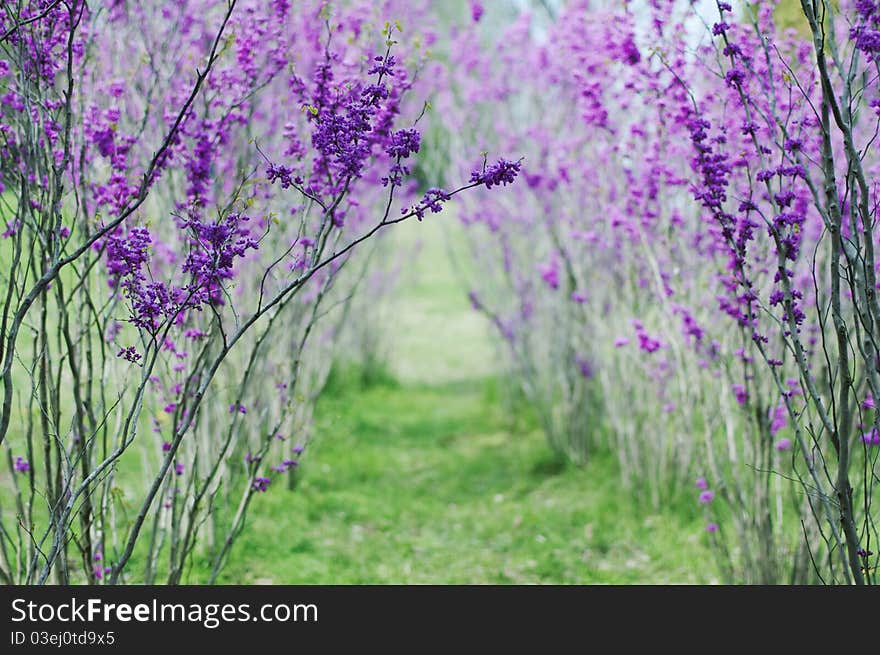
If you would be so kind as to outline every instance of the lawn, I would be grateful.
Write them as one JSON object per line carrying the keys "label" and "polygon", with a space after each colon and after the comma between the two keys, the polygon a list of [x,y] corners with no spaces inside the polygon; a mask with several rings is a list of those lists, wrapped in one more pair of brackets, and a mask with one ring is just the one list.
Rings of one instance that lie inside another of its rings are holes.
{"label": "lawn", "polygon": [[239,541],[220,581],[227,583],[363,584],[408,583],[677,583],[711,581],[713,570],[702,537],[702,521],[695,508],[671,507],[660,513],[640,512],[619,486],[612,458],[599,455],[581,469],[552,458],[541,434],[514,424],[496,407],[491,382],[435,385],[379,386],[364,390],[341,390],[320,402],[318,437],[305,460],[295,492],[279,488],[260,497],[252,512],[249,528]]}

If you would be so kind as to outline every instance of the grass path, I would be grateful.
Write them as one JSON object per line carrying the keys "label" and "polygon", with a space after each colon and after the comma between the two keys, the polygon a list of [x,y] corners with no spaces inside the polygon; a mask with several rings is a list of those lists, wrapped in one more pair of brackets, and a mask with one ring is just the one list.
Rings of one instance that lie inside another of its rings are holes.
{"label": "grass path", "polygon": [[508,417],[499,401],[494,353],[481,321],[470,309],[445,260],[439,227],[427,222],[398,237],[411,246],[415,234],[428,238],[421,254],[389,310],[394,317],[394,341],[390,364],[398,383],[359,389],[336,379],[317,408],[317,437],[306,456],[295,492],[279,488],[260,497],[251,514],[250,527],[241,538],[222,577],[223,582],[315,584],[358,583],[670,583],[709,581],[712,575],[697,510],[690,504],[666,508],[659,514],[634,507],[630,496],[620,490],[614,460],[600,455],[581,470],[552,457],[542,437],[526,420]]}

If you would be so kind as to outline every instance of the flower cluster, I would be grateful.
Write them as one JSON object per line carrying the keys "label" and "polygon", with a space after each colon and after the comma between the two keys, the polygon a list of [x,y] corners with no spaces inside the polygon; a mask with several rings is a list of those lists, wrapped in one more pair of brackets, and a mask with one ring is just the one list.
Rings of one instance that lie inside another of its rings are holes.
{"label": "flower cluster", "polygon": [[471,183],[484,185],[488,190],[495,186],[502,186],[513,183],[521,169],[522,160],[512,162],[502,158],[491,165],[480,170],[473,171],[470,178]]}
{"label": "flower cluster", "polygon": [[272,481],[271,478],[265,477],[255,477],[253,481],[252,486],[253,490],[257,492],[266,492],[268,488]]}
{"label": "flower cluster", "polygon": [[865,53],[869,61],[873,61],[880,52],[880,8],[875,0],[856,0],[855,5],[857,20],[850,29],[850,36],[858,49]]}
{"label": "flower cluster", "polygon": [[183,272],[190,275],[192,280],[187,287],[190,297],[187,304],[195,307],[208,302],[223,305],[222,288],[223,281],[233,278],[233,266],[237,258],[244,258],[249,250],[258,249],[258,243],[251,235],[248,226],[250,220],[248,216],[237,213],[231,213],[224,218],[213,221],[206,221],[196,215],[190,216],[183,224],[189,233],[190,250],[182,267]]}

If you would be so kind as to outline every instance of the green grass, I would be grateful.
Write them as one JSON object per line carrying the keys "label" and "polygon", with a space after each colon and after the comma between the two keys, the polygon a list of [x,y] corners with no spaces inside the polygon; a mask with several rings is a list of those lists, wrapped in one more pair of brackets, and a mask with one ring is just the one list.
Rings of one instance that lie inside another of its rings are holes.
{"label": "green grass", "polygon": [[469,260],[462,248],[464,234],[453,213],[431,216],[423,222],[411,221],[395,227],[393,237],[399,249],[415,253],[414,262],[406,267],[399,287],[389,301],[385,314],[392,329],[389,368],[395,377],[403,383],[432,383],[478,379],[500,373],[494,342],[490,337],[488,326],[482,316],[471,309],[464,283],[453,272],[449,256],[449,249],[455,252],[463,265]]}
{"label": "green grass", "polygon": [[[712,581],[714,571],[702,529],[703,522],[691,496],[656,513],[636,507],[631,495],[621,489],[615,459],[599,454],[581,469],[555,458],[526,410],[507,415],[499,399],[501,386],[495,352],[483,321],[469,307],[465,291],[451,271],[445,246],[462,241],[452,215],[443,220],[407,225],[397,232],[400,247],[421,249],[386,313],[394,317],[391,355],[384,381],[364,389],[349,370],[334,375],[316,410],[316,437],[303,462],[294,492],[277,486],[254,503],[247,530],[237,542],[220,580],[225,583],[357,584],[410,583],[679,583]],[[196,566],[193,582],[205,576]]]}
{"label": "green grass", "polygon": [[705,546],[700,516],[694,507],[682,502],[658,514],[639,510],[620,487],[613,459],[599,455],[581,469],[552,457],[541,434],[513,422],[497,408],[490,383],[457,383],[432,386],[376,386],[366,390],[336,389],[319,403],[318,438],[298,474],[302,477],[293,493],[279,487],[261,497],[220,581],[228,583],[359,584],[382,583],[676,583],[709,581],[714,571]]}

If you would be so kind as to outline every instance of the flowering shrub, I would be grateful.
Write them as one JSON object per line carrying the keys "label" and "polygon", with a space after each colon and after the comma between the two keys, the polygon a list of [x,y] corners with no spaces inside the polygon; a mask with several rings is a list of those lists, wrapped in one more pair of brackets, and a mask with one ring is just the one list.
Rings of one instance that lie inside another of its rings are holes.
{"label": "flowering shrub", "polygon": [[874,444],[875,350],[874,169],[877,3],[800,3],[799,32],[774,25],[775,4],[709,3],[709,9],[669,0],[655,0],[602,10],[587,2],[569,2],[557,16],[540,9],[524,13],[496,40],[482,30],[486,16],[462,29],[450,54],[468,75],[457,76],[444,99],[452,160],[460,160],[469,142],[523,153],[522,183],[503,197],[472,196],[463,214],[480,268],[470,295],[474,306],[488,316],[506,346],[521,386],[541,414],[552,446],[582,462],[596,446],[617,452],[625,482],[657,503],[702,475],[698,499],[707,511],[707,532],[727,580],[871,582],[872,564],[862,555],[877,538],[872,511],[877,454]]}
{"label": "flowering shrub", "polygon": [[684,493],[705,516],[705,532],[725,581],[873,583],[877,564],[875,495],[880,444],[876,235],[876,134],[880,119],[880,9],[874,0],[800,1],[792,30],[777,25],[777,12],[794,4],[666,0],[540,2],[498,31],[506,3],[459,2],[448,39],[427,28],[411,33],[395,22],[425,26],[431,3],[220,0],[148,3],[31,0],[0,9],[0,202],[3,209],[0,442],[6,446],[15,516],[2,515],[0,575],[5,582],[181,581],[195,553],[211,562],[211,580],[219,574],[256,498],[294,481],[309,440],[312,406],[343,343],[377,344],[365,327],[374,296],[388,292],[405,257],[380,241],[384,228],[411,218],[428,221],[464,190],[459,212],[474,262],[469,300],[489,321],[522,395],[536,409],[551,447],[581,463],[598,447],[615,452],[626,487],[655,506]]}
{"label": "flowering shrub", "polygon": [[6,582],[180,582],[194,554],[210,559],[215,580],[255,498],[294,476],[307,444],[311,406],[325,379],[338,329],[332,311],[358,289],[357,253],[391,225],[437,212],[463,190],[512,182],[517,168],[502,159],[468,182],[448,189],[421,190],[410,170],[423,144],[417,124],[426,111],[416,76],[424,58],[416,36],[404,37],[395,15],[417,17],[423,8],[396,2],[299,3],[240,0],[192,0],[176,3],[93,3],[35,0],[0,9],[2,171],[0,185],[5,218],[2,322],[0,332],[3,390],[0,441],[7,449],[17,516],[3,514],[0,576]]}

